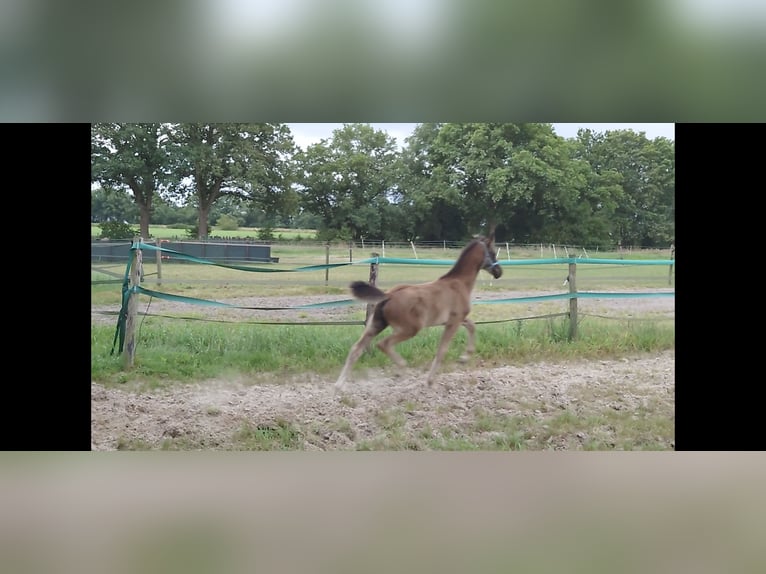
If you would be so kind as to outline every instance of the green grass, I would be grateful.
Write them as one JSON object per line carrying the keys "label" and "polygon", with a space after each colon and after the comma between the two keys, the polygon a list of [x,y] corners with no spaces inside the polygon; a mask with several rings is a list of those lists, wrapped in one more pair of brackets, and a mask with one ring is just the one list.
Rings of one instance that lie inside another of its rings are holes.
{"label": "green grass", "polygon": [[[361,332],[361,326],[211,324],[155,318],[148,318],[139,325],[134,368],[129,375],[124,371],[122,356],[110,355],[115,331],[115,326],[95,325],[91,326],[91,377],[93,381],[108,385],[120,385],[131,379],[151,389],[177,382],[193,382],[217,377],[271,373],[281,375],[308,372],[335,375],[342,365],[350,348]],[[557,322],[541,320],[480,325],[477,334],[477,352],[474,360],[500,364],[576,358],[602,358],[638,352],[649,352],[675,348],[674,321],[635,323],[594,319],[585,321],[580,325],[578,338],[571,342],[561,335],[566,329],[564,319]],[[432,361],[442,332],[441,328],[428,328],[396,348],[412,366],[424,367]],[[389,368],[392,362],[378,349],[362,355],[355,368]],[[445,361],[453,364],[465,347],[465,331],[461,329],[453,340]]]}
{"label": "green grass", "polygon": [[359,440],[356,445],[356,450],[363,451],[388,450],[424,450],[425,446],[422,440],[410,434],[406,428],[406,407],[398,406],[376,412],[373,417],[375,423],[380,429],[376,435],[368,439]]}
{"label": "green grass", "polygon": [[674,436],[674,422],[666,407],[652,404],[634,411],[629,409],[617,411],[608,406],[587,414],[579,414],[570,409],[548,411],[538,417],[531,415],[509,416],[478,409],[474,410],[474,421],[456,425],[444,425],[435,430],[427,424],[418,431],[406,429],[403,413],[400,407],[378,412],[374,418],[380,430],[374,437],[359,441],[356,450],[418,450],[463,451],[581,450],[592,451],[619,450],[667,450],[669,437]]}
{"label": "green grass", "polygon": [[270,424],[263,424],[255,426],[249,423],[243,423],[239,430],[234,434],[233,441],[237,450],[274,451],[285,450],[299,450],[303,448],[303,432],[292,423],[288,421],[279,419]]}

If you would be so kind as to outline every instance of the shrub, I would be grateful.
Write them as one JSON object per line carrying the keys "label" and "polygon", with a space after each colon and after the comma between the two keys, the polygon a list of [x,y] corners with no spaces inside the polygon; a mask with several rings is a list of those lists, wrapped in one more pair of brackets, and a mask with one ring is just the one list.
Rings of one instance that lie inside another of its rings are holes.
{"label": "shrub", "polygon": [[138,235],[138,231],[125,222],[113,221],[99,223],[99,225],[101,232],[100,238],[105,239],[131,239],[137,235]]}
{"label": "shrub", "polygon": [[317,241],[349,241],[352,237],[352,233],[346,226],[341,229],[331,229],[323,227],[317,230],[316,237]]}
{"label": "shrub", "polygon": [[274,232],[274,228],[270,226],[266,226],[259,229],[257,233],[258,239],[263,240],[275,240]]}
{"label": "shrub", "polygon": [[225,214],[220,216],[217,222],[217,226],[222,230],[228,230],[226,231],[237,230],[239,227],[239,222],[235,217]]}
{"label": "shrub", "polygon": [[[199,235],[198,230],[198,224],[188,227],[187,232],[187,237],[194,239],[198,238]],[[212,229],[208,223],[207,228],[207,236],[210,236]]]}

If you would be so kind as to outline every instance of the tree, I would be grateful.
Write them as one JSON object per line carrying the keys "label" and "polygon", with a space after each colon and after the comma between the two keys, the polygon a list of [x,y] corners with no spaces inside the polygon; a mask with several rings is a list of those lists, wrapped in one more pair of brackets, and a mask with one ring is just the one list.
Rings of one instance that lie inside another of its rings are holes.
{"label": "tree", "polygon": [[101,186],[130,191],[139,211],[140,235],[148,239],[154,196],[168,180],[168,157],[160,123],[95,123],[91,128],[92,182],[98,182]]}
{"label": "tree", "polygon": [[[446,123],[442,124],[421,124],[410,139],[409,172],[406,195],[414,203],[429,206],[436,215],[454,217],[454,209],[458,211],[467,229],[475,233],[485,227],[488,234],[498,229],[512,240],[526,240],[538,234],[546,218],[553,214],[549,207],[561,200],[572,201],[578,192],[563,185],[568,180],[576,177],[567,170],[569,161],[563,139],[555,135],[550,124],[466,123]],[[569,192],[570,198],[563,197]]]}
{"label": "tree", "polygon": [[412,239],[429,241],[436,240],[463,240],[471,235],[467,225],[467,220],[457,190],[448,184],[444,166],[450,161],[443,150],[434,144],[443,123],[422,123],[416,127],[401,154],[401,167],[400,184],[401,196],[399,204],[402,218],[406,220]]}
{"label": "tree", "polygon": [[296,155],[296,163],[300,174],[300,191],[302,206],[308,211],[322,217],[321,233],[324,238],[347,238],[351,239],[372,238],[383,238],[389,228],[396,225],[396,211],[391,207],[396,198],[396,166],[397,156],[395,140],[382,130],[376,130],[367,124],[346,124],[341,128],[334,131],[332,140],[312,145]]}
{"label": "tree", "polygon": [[139,218],[139,210],[130,194],[125,190],[108,187],[104,188],[99,185],[97,188],[91,190],[91,223],[97,223],[115,221],[123,221],[136,222]]}
{"label": "tree", "polygon": [[174,225],[191,226],[195,225],[198,219],[196,210],[191,205],[176,205],[162,198],[156,197],[153,204],[154,208],[152,218],[157,224]]}
{"label": "tree", "polygon": [[178,182],[172,189],[174,195],[184,201],[190,199],[198,211],[199,238],[206,238],[211,208],[221,197],[230,196],[258,204],[268,213],[295,210],[297,203],[291,184],[292,174],[289,160],[294,152],[295,147],[287,126],[283,124],[228,123],[212,124],[186,123],[169,125],[166,131],[172,146],[173,172]]}
{"label": "tree", "polygon": [[667,246],[674,237],[675,156],[674,143],[666,138],[647,139],[643,132],[637,133],[631,130],[615,130],[596,135],[588,130],[580,130],[578,138],[584,147],[584,155],[597,175],[619,189],[611,195],[617,200],[612,216],[614,241],[624,245],[637,245],[646,247]]}

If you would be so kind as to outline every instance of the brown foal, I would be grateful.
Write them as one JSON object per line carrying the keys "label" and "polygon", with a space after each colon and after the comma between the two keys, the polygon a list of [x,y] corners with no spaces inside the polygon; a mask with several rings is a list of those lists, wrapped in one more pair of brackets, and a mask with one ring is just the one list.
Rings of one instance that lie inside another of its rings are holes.
{"label": "brown foal", "polygon": [[452,339],[461,325],[467,329],[468,339],[465,353],[460,358],[461,362],[467,361],[475,349],[475,323],[467,317],[471,309],[471,295],[479,272],[483,269],[487,271],[496,279],[502,276],[502,268],[497,261],[493,234],[488,237],[480,237],[471,241],[463,250],[452,268],[443,276],[431,282],[414,285],[399,285],[385,292],[370,284],[362,281],[353,282],[350,287],[353,296],[363,301],[378,303],[360,338],[352,347],[335,386],[337,390],[344,390],[347,375],[364,350],[376,336],[388,326],[394,331],[376,345],[390,357],[393,362],[402,367],[406,366],[406,362],[394,349],[395,345],[414,336],[425,327],[445,325],[436,355],[425,381],[430,385]]}

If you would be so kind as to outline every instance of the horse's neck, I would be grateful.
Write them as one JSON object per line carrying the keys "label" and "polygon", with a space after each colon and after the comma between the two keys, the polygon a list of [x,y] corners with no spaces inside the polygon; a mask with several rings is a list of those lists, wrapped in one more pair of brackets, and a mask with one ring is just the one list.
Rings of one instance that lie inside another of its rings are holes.
{"label": "horse's neck", "polygon": [[469,289],[472,289],[476,281],[480,268],[479,264],[473,262],[475,249],[463,252],[453,267],[448,273],[440,278],[445,279],[458,280],[464,283]]}

